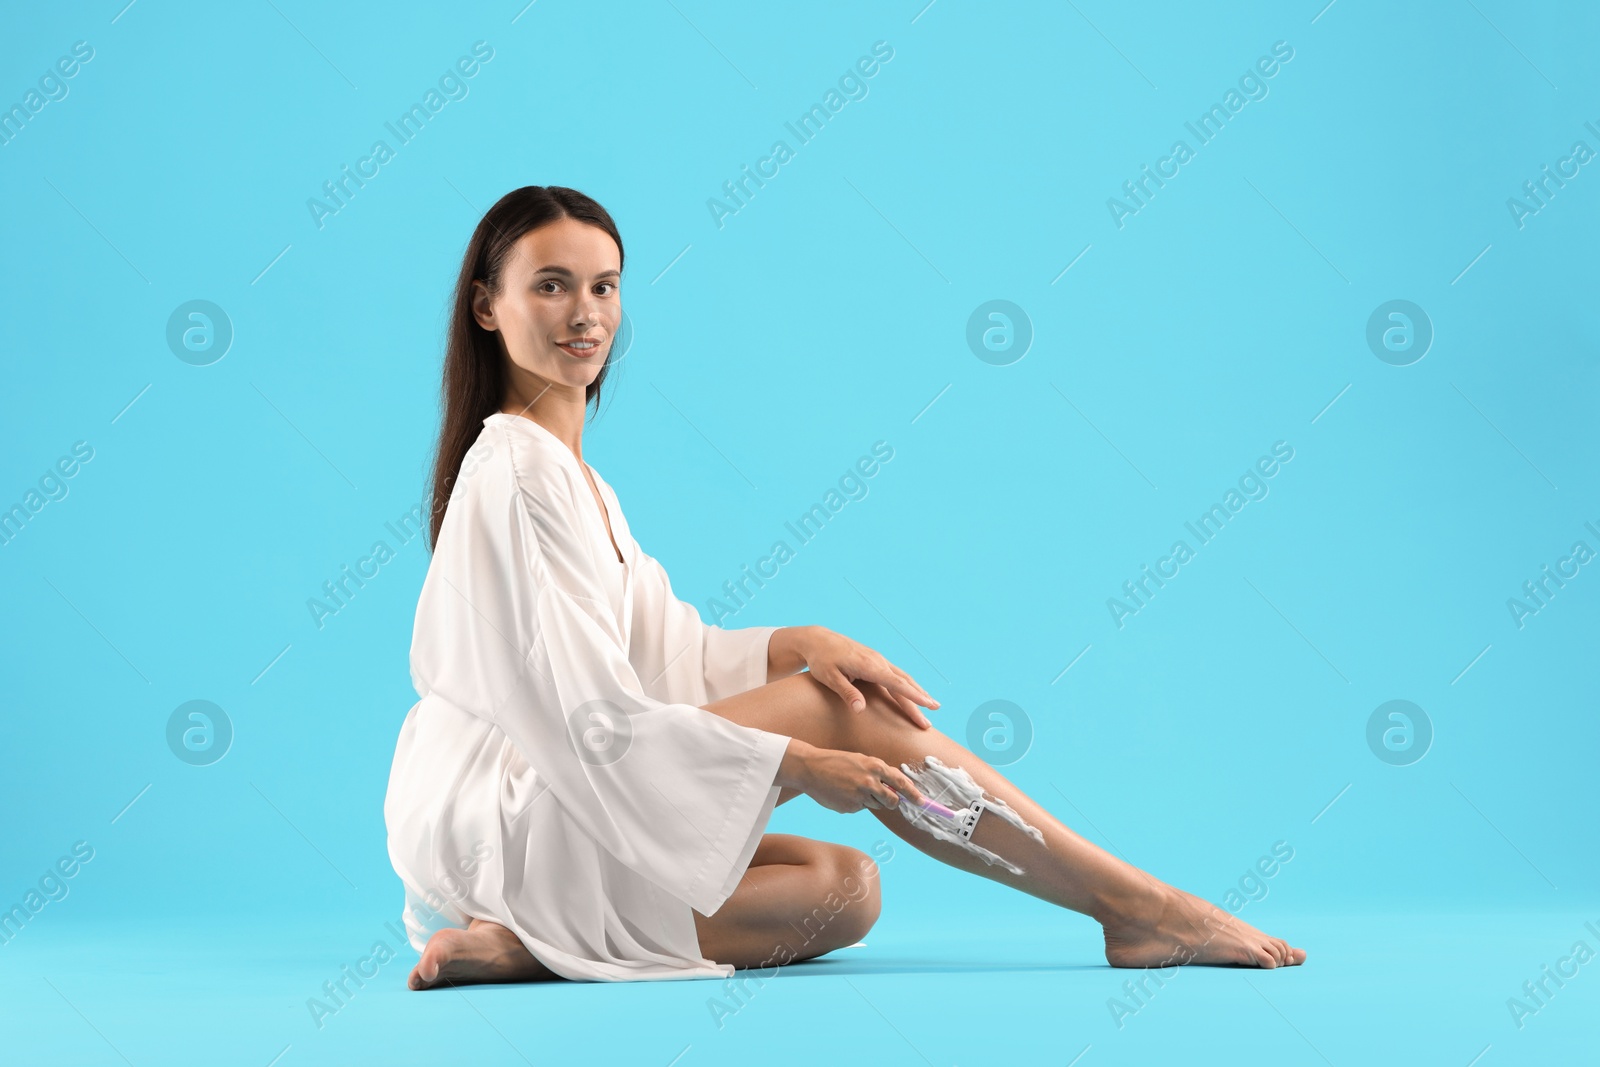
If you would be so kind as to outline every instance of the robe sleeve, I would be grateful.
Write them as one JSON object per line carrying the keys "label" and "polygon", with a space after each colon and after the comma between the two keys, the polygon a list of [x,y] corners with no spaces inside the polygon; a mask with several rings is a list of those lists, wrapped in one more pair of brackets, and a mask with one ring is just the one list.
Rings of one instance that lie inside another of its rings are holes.
{"label": "robe sleeve", "polygon": [[706,916],[714,913],[737,886],[780,794],[774,779],[790,738],[740,725],[690,703],[667,702],[650,697],[632,665],[578,513],[573,470],[548,445],[503,431],[495,446],[498,461],[456,483],[423,588],[411,653],[412,675],[420,695],[433,694],[494,723],[506,734],[581,830],[625,865]]}
{"label": "robe sleeve", "polygon": [[[720,700],[768,683],[768,650],[771,636],[780,626],[758,626],[728,629],[702,622],[696,608],[675,596],[663,565],[636,546],[635,592],[636,634],[677,635],[678,641],[695,640],[708,702]],[[688,650],[670,647],[648,650],[652,659],[668,664]]]}

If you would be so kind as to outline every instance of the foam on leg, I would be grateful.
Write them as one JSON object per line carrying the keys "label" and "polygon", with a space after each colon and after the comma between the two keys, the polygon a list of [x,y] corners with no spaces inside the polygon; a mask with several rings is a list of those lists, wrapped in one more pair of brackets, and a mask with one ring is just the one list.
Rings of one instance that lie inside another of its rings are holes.
{"label": "foam on leg", "polygon": [[927,797],[958,811],[971,809],[975,801],[982,801],[981,807],[969,817],[974,823],[966,836],[957,832],[961,825],[918,807],[902,795],[898,809],[905,819],[936,838],[964,848],[989,864],[1002,866],[1015,875],[1023,875],[1023,869],[993,852],[970,841],[971,831],[975,831],[975,821],[985,811],[990,811],[1026,832],[1041,844],[1045,844],[1042,832],[1024,820],[1000,798],[989,795],[963,768],[946,766],[935,755],[924,757],[922,768],[917,768],[902,762],[901,768]]}

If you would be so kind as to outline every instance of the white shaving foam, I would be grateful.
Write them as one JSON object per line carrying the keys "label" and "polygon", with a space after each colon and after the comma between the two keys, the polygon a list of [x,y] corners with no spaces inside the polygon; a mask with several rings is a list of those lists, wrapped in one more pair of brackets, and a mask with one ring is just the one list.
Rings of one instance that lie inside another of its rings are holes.
{"label": "white shaving foam", "polygon": [[[1001,799],[988,794],[962,767],[946,767],[936,756],[927,755],[920,770],[905,763],[900,764],[902,771],[914,781],[925,796],[959,812],[981,798],[987,810],[1022,829],[1041,844],[1045,844],[1041,831],[1029,824]],[[902,795],[897,808],[909,822],[940,840],[960,846],[992,865],[1002,866],[1015,875],[1022,875],[1024,870],[993,852],[959,836],[955,831],[956,823],[915,805]]]}

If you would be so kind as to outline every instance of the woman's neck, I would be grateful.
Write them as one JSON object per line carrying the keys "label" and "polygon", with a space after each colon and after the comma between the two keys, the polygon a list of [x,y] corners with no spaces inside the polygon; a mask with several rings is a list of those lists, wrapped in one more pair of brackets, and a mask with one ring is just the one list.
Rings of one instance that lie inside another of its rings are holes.
{"label": "woman's neck", "polygon": [[533,420],[566,445],[578,460],[582,462],[582,432],[586,402],[581,396],[574,402],[557,396],[553,390],[548,389],[529,401],[513,395],[508,397],[501,407],[501,412]]}

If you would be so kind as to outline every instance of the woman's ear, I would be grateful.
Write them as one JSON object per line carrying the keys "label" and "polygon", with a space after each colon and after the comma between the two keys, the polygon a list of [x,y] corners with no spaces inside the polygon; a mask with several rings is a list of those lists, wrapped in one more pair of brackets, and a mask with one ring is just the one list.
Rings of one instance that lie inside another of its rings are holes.
{"label": "woman's ear", "polygon": [[497,325],[493,311],[492,303],[485,284],[479,280],[473,280],[472,285],[471,308],[475,319],[482,328],[488,331],[497,331]]}

